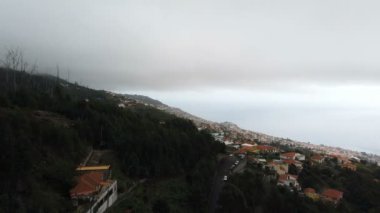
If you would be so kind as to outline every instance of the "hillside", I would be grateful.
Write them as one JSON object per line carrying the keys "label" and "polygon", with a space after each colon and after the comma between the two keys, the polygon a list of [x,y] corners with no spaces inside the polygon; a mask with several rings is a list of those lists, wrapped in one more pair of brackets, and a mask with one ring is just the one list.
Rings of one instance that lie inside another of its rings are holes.
{"label": "hillside", "polygon": [[[212,132],[223,132],[227,134],[229,141],[239,142],[242,143],[256,141],[260,141],[261,143],[276,144],[297,147],[323,153],[327,153],[344,155],[350,157],[355,157],[372,162],[380,164],[380,156],[375,154],[345,149],[338,147],[333,147],[314,143],[298,141],[283,137],[279,137],[244,129],[233,123],[228,121],[220,123],[207,120],[191,114],[180,109],[166,105],[159,101],[146,96],[132,95],[123,95],[126,97],[139,103],[147,105],[177,116],[183,118],[193,121],[196,126],[201,129],[207,129]],[[124,97],[120,95],[121,99]]]}
{"label": "hillside", "polygon": [[[226,161],[233,164],[238,156],[233,156],[234,150],[229,147],[228,152],[232,156],[224,155],[217,161],[217,155],[226,152],[224,144],[216,141],[209,133],[224,133],[224,140],[230,140],[237,143],[268,143],[283,150],[304,152],[309,157],[320,150],[303,147],[304,143],[270,136],[242,129],[235,124],[228,122],[218,123],[209,121],[171,107],[145,96],[116,94],[111,92],[90,89],[52,76],[31,74],[7,69],[0,69],[0,144],[3,150],[0,162],[2,166],[0,188],[0,212],[73,212],[77,210],[70,199],[69,191],[75,184],[75,169],[93,148],[100,154],[95,161],[112,165],[112,178],[117,179],[120,197],[118,201],[109,211],[114,212],[124,212],[128,210],[139,212],[207,212],[213,188],[221,179],[218,175],[224,175],[230,166]],[[300,173],[300,183],[304,186],[321,190],[325,187],[334,186],[344,191],[345,195],[342,205],[337,208],[303,199],[298,193],[292,193],[285,189],[277,187],[274,180],[268,182],[268,172],[250,164],[241,166],[246,172],[239,174],[229,173],[229,180],[221,192],[217,212],[232,212],[238,205],[241,212],[250,212],[264,209],[269,212],[276,212],[280,207],[285,213],[288,207],[299,209],[301,213],[307,211],[317,212],[321,211],[332,212],[347,211],[350,207],[355,212],[377,209],[379,168],[363,159],[357,165],[357,172],[343,170],[335,161],[328,161],[320,167],[310,166],[308,162],[302,165],[307,169]],[[249,156],[272,159],[280,157],[276,154],[262,154]],[[250,200],[242,203],[241,194]]]}
{"label": "hillside", "polygon": [[[50,76],[29,74],[29,73],[0,68],[0,141],[3,153],[0,162],[2,166],[0,189],[0,212],[64,212],[75,211],[69,196],[69,191],[75,184],[75,169],[88,153],[89,149],[110,150],[109,163],[113,163],[114,176],[119,180],[121,193],[129,187],[128,183],[143,178],[147,178],[155,183],[162,178],[180,179],[186,176],[186,181],[181,182],[186,192],[182,201],[165,201],[165,205],[181,209],[192,209],[197,212],[206,208],[208,191],[218,152],[223,152],[224,146],[214,140],[207,132],[198,130],[191,121],[177,117],[143,104],[135,104],[129,107],[119,107],[120,100],[109,92],[94,90]],[[151,211],[156,200],[152,200],[149,204],[132,203],[128,208],[136,209],[143,205]]]}

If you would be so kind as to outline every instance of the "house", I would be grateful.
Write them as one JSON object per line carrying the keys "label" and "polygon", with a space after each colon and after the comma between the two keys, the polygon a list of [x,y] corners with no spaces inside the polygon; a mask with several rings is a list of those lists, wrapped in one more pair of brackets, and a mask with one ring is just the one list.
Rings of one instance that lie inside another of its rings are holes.
{"label": "house", "polygon": [[73,199],[80,198],[85,199],[89,199],[91,200],[92,195],[96,194],[100,189],[101,188],[104,181],[104,176],[102,173],[98,172],[92,172],[81,175],[78,179],[77,184],[74,188],[70,190],[70,197]]}
{"label": "house", "polygon": [[345,163],[349,163],[351,162],[348,157],[337,154],[330,154],[326,156],[331,159],[335,159],[338,164],[341,165]]}
{"label": "house", "polygon": [[298,182],[298,176],[294,175],[286,174],[282,174],[284,175],[280,175],[278,181],[277,185],[282,186],[293,188],[300,190],[301,188]]}
{"label": "house", "polygon": [[305,196],[315,201],[319,200],[320,197],[318,193],[316,193],[315,189],[311,188],[305,188],[304,191]]}
{"label": "house", "polygon": [[302,170],[303,168],[302,162],[295,160],[290,159],[286,159],[282,161],[290,166],[291,165],[293,165],[297,167],[297,168]]}
{"label": "house", "polygon": [[340,190],[330,189],[325,189],[321,195],[322,200],[324,201],[331,202],[335,204],[337,204],[343,197],[343,192],[339,191]]}
{"label": "house", "polygon": [[84,212],[91,213],[102,213],[114,203],[117,199],[117,181],[109,179],[111,173],[109,164],[103,166],[84,166],[78,167],[76,171],[78,172],[79,176],[77,177],[76,184],[70,191],[70,196],[73,202],[74,206],[78,206],[78,209],[85,210]]}
{"label": "house", "polygon": [[296,160],[301,161],[305,161],[305,155],[298,153],[296,153]]}
{"label": "house", "polygon": [[288,153],[284,153],[280,154],[280,159],[296,160],[303,161],[305,160],[305,156],[299,153],[293,152],[286,152]]}
{"label": "house", "polygon": [[255,165],[260,165],[258,166],[263,167],[267,163],[266,159],[258,158],[256,158],[252,156],[248,156],[247,161],[248,159],[248,163]]}
{"label": "house", "polygon": [[251,148],[255,150],[255,152],[262,153],[276,153],[280,151],[275,147],[266,145],[258,145]]}
{"label": "house", "polygon": [[116,202],[117,198],[117,180],[115,180],[111,182],[104,186],[102,191],[99,193],[97,198],[95,202],[87,212],[88,213],[102,213],[104,212]]}
{"label": "house", "polygon": [[283,175],[287,173],[288,173],[288,165],[284,163],[281,161],[271,161],[273,162],[269,162],[265,167],[274,171],[279,175]]}
{"label": "house", "polygon": [[288,159],[295,160],[296,154],[295,152],[289,152],[285,153],[281,153],[280,155],[280,159]]}
{"label": "house", "polygon": [[319,164],[323,163],[324,159],[324,157],[320,155],[313,155],[311,158],[311,162],[314,163],[318,163]]}

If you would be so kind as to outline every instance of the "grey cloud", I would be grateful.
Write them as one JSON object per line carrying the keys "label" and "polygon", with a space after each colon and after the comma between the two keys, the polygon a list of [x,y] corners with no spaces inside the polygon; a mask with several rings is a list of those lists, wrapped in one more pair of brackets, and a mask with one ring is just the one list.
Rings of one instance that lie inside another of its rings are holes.
{"label": "grey cloud", "polygon": [[19,47],[24,50],[25,57],[31,62],[38,61],[41,71],[54,73],[57,63],[64,77],[70,69],[70,79],[95,88],[123,92],[138,91],[203,117],[218,121],[231,120],[245,127],[275,135],[320,143],[337,144],[351,148],[380,150],[378,140],[379,113],[380,53],[380,2],[376,0],[321,0],[315,1],[293,0],[139,0],[0,0],[0,55],[8,48]]}
{"label": "grey cloud", "polygon": [[376,20],[380,19],[378,11],[380,4],[376,1],[320,1],[316,2],[292,1],[199,1],[83,1],[3,0],[0,4],[0,47],[20,46],[31,60],[37,60],[45,70],[58,64],[69,69],[77,79],[85,79],[93,87],[116,89],[187,89],[193,87],[250,87],[254,85],[266,85],[281,82],[341,83],[354,82],[367,82],[378,83],[380,79],[380,64],[378,58],[380,47],[380,28]]}

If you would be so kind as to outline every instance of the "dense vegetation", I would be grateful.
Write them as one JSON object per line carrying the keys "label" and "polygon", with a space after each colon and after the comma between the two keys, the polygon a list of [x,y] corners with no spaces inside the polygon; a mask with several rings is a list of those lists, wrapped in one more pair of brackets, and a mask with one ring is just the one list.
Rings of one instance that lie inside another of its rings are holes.
{"label": "dense vegetation", "polygon": [[323,189],[328,188],[332,188],[340,190],[344,192],[344,196],[341,202],[335,207],[324,202],[318,201],[315,202],[308,198],[297,192],[292,192],[285,188],[277,186],[276,181],[270,178],[271,173],[256,166],[250,165],[245,173],[233,175],[229,180],[224,188],[219,201],[220,208],[217,212],[356,212],[380,212],[380,169],[377,165],[366,162],[356,162],[358,167],[357,171],[353,171],[341,168],[335,159],[326,159],[324,163],[311,166],[310,162],[306,161],[298,180],[303,188],[313,187],[318,193],[322,193]]}
{"label": "dense vegetation", "polygon": [[36,211],[43,210],[47,212],[53,212],[57,209],[65,211],[70,207],[69,202],[66,195],[73,182],[74,169],[76,164],[85,153],[85,143],[81,143],[78,135],[76,131],[69,127],[65,127],[64,124],[51,121],[56,115],[49,115],[49,121],[39,117],[28,110],[0,108],[0,143],[2,150],[0,163],[1,167],[0,174],[0,211],[9,212],[22,212],[34,210]]}
{"label": "dense vegetation", "polygon": [[265,177],[264,171],[256,170],[249,170],[242,174],[237,174],[231,177],[229,181],[224,188],[219,201],[220,207],[217,212],[224,212],[228,213],[237,212],[247,213],[262,212],[268,213],[272,212],[275,213],[280,212],[284,213],[299,212],[335,212],[336,210],[331,206],[325,205],[321,203],[315,203],[311,200],[300,197],[297,192],[291,192],[285,188],[277,186],[275,182],[268,181]]}
{"label": "dense vegetation", "polygon": [[379,181],[380,177],[380,168],[376,165],[366,162],[358,163],[358,168],[356,172],[349,170],[340,168],[337,164],[336,160],[327,160],[324,164],[312,166],[306,164],[303,171],[301,172],[299,180],[302,185],[306,187],[312,187],[319,191],[326,187],[330,187],[338,189],[344,192],[344,199],[342,205],[347,209],[346,212],[380,212],[380,185]]}
{"label": "dense vegetation", "polygon": [[[86,155],[89,147],[114,150],[116,160],[120,170],[128,177],[137,178],[149,178],[153,180],[159,178],[180,178],[184,184],[186,196],[178,205],[196,212],[204,211],[211,179],[214,172],[217,152],[223,152],[224,146],[214,141],[210,135],[203,131],[199,132],[192,122],[174,116],[155,109],[139,105],[133,107],[123,108],[118,108],[119,99],[102,91],[96,91],[49,76],[35,75],[9,69],[0,68],[0,144],[3,152],[1,156],[0,212],[66,212],[72,208],[67,193],[74,183],[74,168]],[[159,200],[152,203],[152,208],[148,209],[153,212],[153,207],[158,208],[167,204]],[[136,204],[128,207],[137,208]],[[168,206],[174,206],[169,202]]]}

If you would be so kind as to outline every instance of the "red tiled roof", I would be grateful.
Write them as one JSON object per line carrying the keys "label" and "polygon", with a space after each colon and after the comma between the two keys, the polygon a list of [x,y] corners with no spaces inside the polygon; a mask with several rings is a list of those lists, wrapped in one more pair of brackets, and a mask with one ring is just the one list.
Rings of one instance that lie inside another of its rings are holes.
{"label": "red tiled roof", "polygon": [[322,160],[323,158],[323,156],[319,155],[314,155],[310,158],[313,160]]}
{"label": "red tiled roof", "polygon": [[336,200],[340,200],[343,196],[343,192],[339,191],[340,190],[331,189],[327,189],[321,194],[324,196],[331,199]]}
{"label": "red tiled roof", "polygon": [[81,175],[78,179],[77,185],[72,189],[71,188],[70,193],[71,197],[82,196],[90,195],[91,194],[99,190],[99,187],[102,185],[103,181],[103,173],[99,172],[92,172]]}
{"label": "red tiled roof", "polygon": [[301,164],[301,162],[295,160],[289,159],[284,159],[283,162],[290,165],[292,164],[296,165],[297,164]]}
{"label": "red tiled roof", "polygon": [[281,155],[286,157],[289,158],[294,158],[296,154],[295,152],[290,152],[286,153],[282,153]]}

